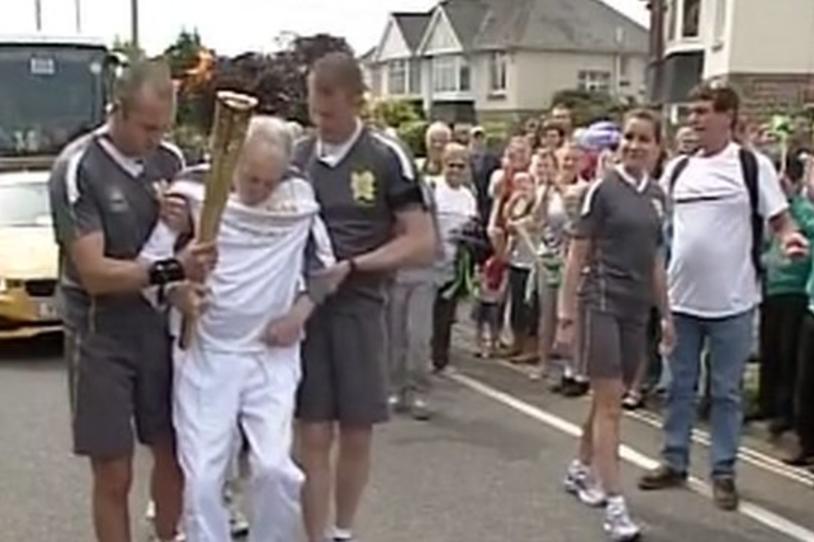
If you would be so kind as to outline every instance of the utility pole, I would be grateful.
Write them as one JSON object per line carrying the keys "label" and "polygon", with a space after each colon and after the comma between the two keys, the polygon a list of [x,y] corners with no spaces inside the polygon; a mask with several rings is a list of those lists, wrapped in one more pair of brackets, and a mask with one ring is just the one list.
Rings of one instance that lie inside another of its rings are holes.
{"label": "utility pole", "polygon": [[664,0],[648,0],[648,6],[650,13],[650,83],[651,87],[649,90],[650,98],[659,103],[663,101],[664,67],[663,63],[664,57],[664,45],[665,41],[664,28],[665,11],[666,7]]}
{"label": "utility pole", "polygon": [[131,39],[132,45],[135,50],[138,50],[139,46],[139,23],[138,4],[138,0],[131,0]]}
{"label": "utility pole", "polygon": [[42,11],[41,0],[34,0],[35,6],[35,17],[36,29],[38,32],[42,30]]}
{"label": "utility pole", "polygon": [[75,25],[77,34],[81,34],[81,0],[75,0]]}

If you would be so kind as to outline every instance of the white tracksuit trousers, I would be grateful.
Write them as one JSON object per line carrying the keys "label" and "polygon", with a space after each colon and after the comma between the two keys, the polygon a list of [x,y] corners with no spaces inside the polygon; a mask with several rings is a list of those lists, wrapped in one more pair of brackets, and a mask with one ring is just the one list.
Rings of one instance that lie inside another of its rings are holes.
{"label": "white tracksuit trousers", "polygon": [[239,439],[238,426],[248,440],[251,480],[249,488],[251,528],[249,542],[292,542],[298,539],[301,528],[300,493],[304,476],[291,457],[295,394],[301,375],[299,346],[282,349],[271,349],[261,353],[222,353],[202,348],[199,341],[194,341],[187,352],[175,352],[174,413],[180,463],[185,477],[184,498],[184,528],[189,542],[231,542],[228,512],[223,499],[223,488]]}

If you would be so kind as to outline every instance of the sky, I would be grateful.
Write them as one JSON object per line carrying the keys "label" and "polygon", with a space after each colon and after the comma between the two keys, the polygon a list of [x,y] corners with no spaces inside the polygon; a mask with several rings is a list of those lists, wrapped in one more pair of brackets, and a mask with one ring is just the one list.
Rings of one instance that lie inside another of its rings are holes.
{"label": "sky", "polygon": [[[382,34],[389,12],[428,10],[437,0],[231,0],[227,2],[199,0],[139,0],[141,43],[149,54],[159,53],[170,44],[182,29],[198,29],[205,44],[221,54],[232,55],[247,51],[266,51],[275,49],[274,38],[284,32],[292,32],[303,35],[325,32],[345,37],[359,55],[376,45]],[[69,35],[76,32],[75,5],[80,4],[81,33],[111,41],[116,37],[129,38],[130,29],[129,0],[40,0],[42,8],[42,27],[44,34]],[[35,0],[2,0],[3,14],[0,20],[0,34],[27,34],[36,31]],[[602,0],[643,24],[647,23],[647,13],[642,0]]]}

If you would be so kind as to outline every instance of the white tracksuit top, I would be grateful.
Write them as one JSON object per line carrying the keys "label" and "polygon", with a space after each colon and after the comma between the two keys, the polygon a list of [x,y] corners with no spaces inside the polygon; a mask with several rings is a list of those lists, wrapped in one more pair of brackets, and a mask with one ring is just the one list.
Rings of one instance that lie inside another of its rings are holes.
{"label": "white tracksuit top", "polygon": [[[319,216],[319,208],[312,186],[305,180],[296,177],[284,180],[266,203],[256,207],[245,207],[232,193],[224,211],[217,240],[218,262],[207,282],[210,292],[207,309],[197,323],[194,340],[202,341],[200,346],[207,350],[227,352],[262,352],[269,347],[261,340],[269,321],[286,315],[293,305],[296,295],[303,287],[303,274],[306,267],[306,252],[313,261],[308,261],[308,268],[331,266],[335,261],[328,232]],[[177,235],[160,221],[142,251],[141,257],[150,261],[171,257]],[[205,186],[197,182],[180,180],[174,183],[169,192],[183,195],[190,204],[194,217],[199,217],[203,204]]]}

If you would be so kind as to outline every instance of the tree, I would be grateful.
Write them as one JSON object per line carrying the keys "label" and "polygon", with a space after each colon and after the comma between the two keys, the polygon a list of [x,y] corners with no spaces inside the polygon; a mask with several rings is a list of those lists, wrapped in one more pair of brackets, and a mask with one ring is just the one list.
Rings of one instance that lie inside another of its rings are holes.
{"label": "tree", "polygon": [[352,54],[352,50],[344,39],[324,34],[306,37],[287,36],[276,41],[282,48],[271,54],[248,52],[231,58],[215,56],[202,42],[197,32],[184,31],[165,52],[173,70],[173,75],[179,82],[178,125],[206,134],[210,129],[213,118],[216,92],[220,90],[231,90],[253,95],[259,99],[258,111],[305,123],[309,121],[307,102],[306,76],[310,67],[319,58],[330,51],[344,51]]}
{"label": "tree", "polygon": [[308,71],[315,61],[329,52],[340,51],[353,55],[353,51],[344,38],[323,34],[318,34],[313,36],[290,38],[279,42],[290,43],[290,47],[268,55],[253,53],[247,53],[231,59],[219,61],[216,70],[214,89],[227,89],[250,93],[259,99],[259,111],[276,115],[303,123],[308,123],[307,93],[306,78]]}
{"label": "tree", "polygon": [[130,41],[121,39],[119,36],[115,36],[111,51],[124,55],[129,62],[132,63],[144,58],[145,54],[143,50],[136,46]]}
{"label": "tree", "polygon": [[571,89],[558,91],[552,99],[552,104],[565,104],[572,110],[574,126],[587,126],[597,121],[604,120],[619,120],[625,111],[629,108],[631,104],[614,98],[608,93]]}
{"label": "tree", "polygon": [[169,63],[174,78],[178,78],[182,77],[190,70],[196,67],[199,63],[201,51],[205,49],[202,43],[201,38],[196,28],[191,32],[182,30],[174,43],[165,49],[164,54]]}

